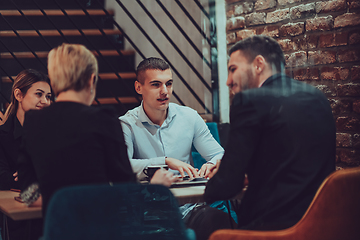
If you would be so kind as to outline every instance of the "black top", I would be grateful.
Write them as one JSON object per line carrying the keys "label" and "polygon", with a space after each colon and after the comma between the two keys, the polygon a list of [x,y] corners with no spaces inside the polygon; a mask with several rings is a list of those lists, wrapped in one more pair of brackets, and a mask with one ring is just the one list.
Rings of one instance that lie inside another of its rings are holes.
{"label": "black top", "polygon": [[111,111],[72,102],[57,102],[40,111],[30,111],[25,115],[23,142],[19,155],[19,178],[23,191],[29,184],[38,181],[43,199],[43,211],[45,211],[50,198],[56,190],[66,186],[85,184],[93,184],[113,182],[135,182],[136,178],[133,172],[127,155],[127,151],[120,122]]}
{"label": "black top", "polygon": [[10,116],[4,124],[0,126],[0,190],[8,190],[12,188],[19,188],[18,182],[15,182],[13,175],[17,170],[17,159],[22,137],[23,130],[21,125],[16,116],[17,115],[12,115],[14,116]]}
{"label": "black top", "polygon": [[274,75],[265,81],[262,87],[248,90],[238,93],[234,98],[231,109],[229,138],[218,173],[208,181],[204,197],[207,202],[233,197],[243,189],[244,176],[247,172],[249,183],[248,188],[237,212],[240,228],[249,229],[279,229],[288,227],[295,224],[304,214],[322,181],[335,169],[335,124],[331,109],[327,99],[319,90],[302,82],[296,81],[284,75]]}

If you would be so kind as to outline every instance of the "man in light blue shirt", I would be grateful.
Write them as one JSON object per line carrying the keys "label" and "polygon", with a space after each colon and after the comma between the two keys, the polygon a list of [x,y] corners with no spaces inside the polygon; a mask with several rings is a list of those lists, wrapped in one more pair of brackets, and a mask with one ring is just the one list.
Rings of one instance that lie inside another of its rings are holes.
{"label": "man in light blue shirt", "polygon": [[[195,110],[169,102],[173,89],[173,84],[172,73],[169,66],[164,60],[157,58],[149,58],[144,60],[139,64],[136,72],[137,76],[137,80],[135,83],[135,90],[144,97],[141,105],[127,112],[124,116],[120,117],[126,143],[128,150],[128,154],[133,170],[141,181],[146,177],[142,170],[148,166],[165,164],[168,165],[170,169],[179,171],[182,176],[186,174],[192,177],[206,176],[215,165],[216,161],[221,159],[224,153],[223,149],[212,136],[204,121]],[[192,144],[208,163],[203,165],[199,171],[193,167],[191,152]]]}

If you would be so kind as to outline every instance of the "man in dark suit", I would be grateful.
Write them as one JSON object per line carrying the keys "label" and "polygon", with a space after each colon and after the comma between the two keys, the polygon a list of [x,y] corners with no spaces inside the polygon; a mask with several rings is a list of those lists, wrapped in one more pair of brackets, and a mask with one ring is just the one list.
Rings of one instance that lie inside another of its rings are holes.
{"label": "man in dark suit", "polygon": [[229,140],[225,150],[225,155],[210,174],[204,197],[207,202],[232,198],[242,191],[244,184],[244,175],[248,175],[248,187],[240,204],[236,210],[238,218],[238,227],[244,229],[283,229],[291,226],[301,219],[312,200],[318,188],[322,182],[335,168],[335,125],[331,109],[327,99],[319,90],[302,82],[297,81],[283,74],[285,61],[283,53],[278,43],[272,38],[260,35],[245,39],[235,44],[230,50],[230,59],[228,65],[228,77],[227,84],[235,94],[231,107]]}

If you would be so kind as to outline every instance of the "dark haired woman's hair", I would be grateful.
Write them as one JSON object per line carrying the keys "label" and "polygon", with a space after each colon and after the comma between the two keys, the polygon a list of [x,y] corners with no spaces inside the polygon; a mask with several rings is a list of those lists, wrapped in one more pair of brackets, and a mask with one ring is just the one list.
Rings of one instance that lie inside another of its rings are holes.
{"label": "dark haired woman's hair", "polygon": [[253,61],[257,55],[263,56],[268,63],[272,65],[275,70],[280,73],[284,71],[285,61],[284,55],[282,50],[280,46],[277,41],[270,37],[263,35],[254,35],[256,36],[249,37],[245,39],[238,42],[229,49],[229,55],[239,50],[242,52],[249,62]]}
{"label": "dark haired woman's hair", "polygon": [[4,115],[3,123],[5,123],[9,117],[15,114],[16,114],[18,107],[19,104],[14,95],[14,93],[15,89],[19,89],[23,95],[26,95],[27,91],[29,90],[34,83],[42,81],[48,83],[50,86],[50,81],[48,77],[43,73],[36,70],[31,69],[27,69],[22,71],[16,76],[12,88],[10,103]]}

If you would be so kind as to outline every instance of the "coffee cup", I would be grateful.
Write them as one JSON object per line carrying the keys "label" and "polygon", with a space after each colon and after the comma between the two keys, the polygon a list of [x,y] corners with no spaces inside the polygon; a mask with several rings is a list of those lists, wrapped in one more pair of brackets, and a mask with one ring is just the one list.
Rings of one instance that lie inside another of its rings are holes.
{"label": "coffee cup", "polygon": [[152,165],[154,166],[149,166],[143,170],[144,173],[148,178],[149,181],[153,176],[157,170],[162,168],[166,170],[168,170],[168,165]]}

